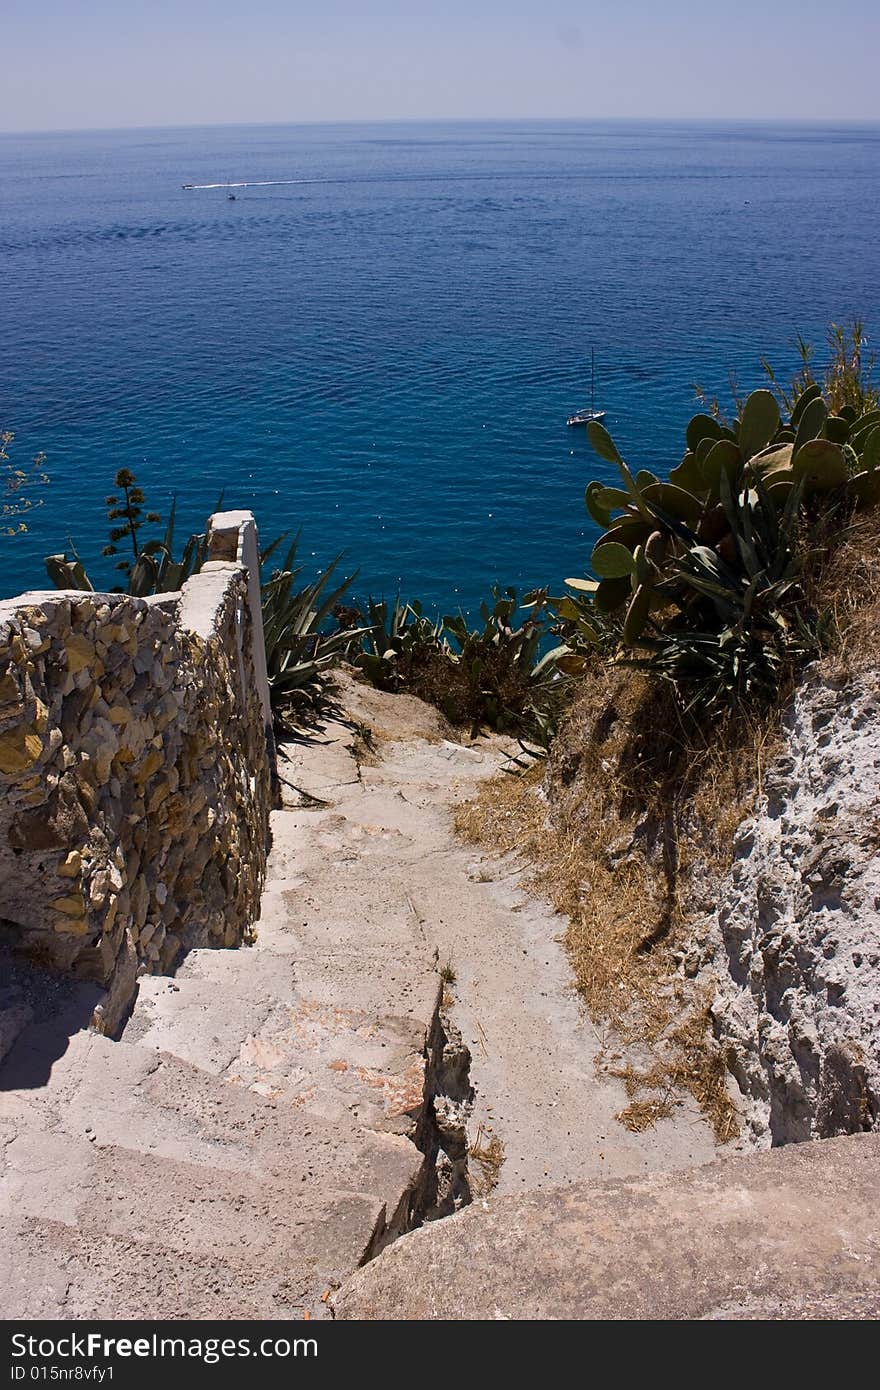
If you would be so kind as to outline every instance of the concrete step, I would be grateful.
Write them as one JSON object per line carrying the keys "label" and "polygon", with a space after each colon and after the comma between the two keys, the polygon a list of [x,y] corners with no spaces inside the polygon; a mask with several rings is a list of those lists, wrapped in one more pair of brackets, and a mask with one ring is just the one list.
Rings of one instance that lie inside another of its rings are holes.
{"label": "concrete step", "polygon": [[302,1108],[277,1103],[239,1085],[217,1078],[171,1054],[154,1052],[84,1031],[73,1036],[65,1054],[55,1062],[50,1081],[36,1090],[14,1088],[16,1052],[0,1071],[0,1115],[7,1122],[42,1132],[62,1132],[100,1147],[116,1145],[151,1156],[250,1173],[293,1173],[306,1186],[319,1170],[330,1185],[375,1192],[382,1201],[390,1201],[417,1166],[419,1155],[403,1136],[373,1130],[355,1123],[339,1126],[319,1116],[304,1118]]}
{"label": "concrete step", "polygon": [[252,947],[233,951],[193,950],[175,976],[146,976],[141,979],[136,1003],[122,1036],[127,1043],[138,1043],[152,1051],[170,1052],[214,1075],[221,1076],[237,1057],[244,1041],[257,1031],[274,1007],[295,998],[294,961],[255,955]]}
{"label": "concrete step", "polygon": [[[400,1199],[417,1184],[424,1159],[409,1139],[349,1123],[342,1126],[276,1102],[202,1070],[177,1057],[80,1030],[72,1035],[39,1084],[33,1086],[34,1058],[49,1059],[45,1027],[33,1023],[24,1029],[0,1068],[0,1137],[4,1159],[0,1181],[0,1214],[6,1234],[15,1237],[15,1272],[0,1280],[2,1316],[85,1316],[107,1307],[108,1267],[120,1275],[120,1302],[113,1301],[114,1316],[144,1316],[165,1302],[150,1305],[146,1295],[166,1278],[180,1294],[180,1316],[288,1317],[302,1304],[320,1317],[322,1292],[357,1264],[386,1223],[399,1218]],[[233,1290],[236,1312],[225,1301]]]}
{"label": "concrete step", "polygon": [[[424,1105],[426,1042],[440,993],[434,955],[405,891],[405,862],[419,851],[408,829],[409,806],[390,792],[387,808],[371,819],[354,727],[340,723],[311,743],[297,745],[284,762],[289,807],[273,816],[274,843],[257,945],[235,951],[193,950],[172,978],[143,976],[134,1010],[118,1043],[89,1031],[97,991],[33,972],[0,1001],[0,1140],[0,1225],[15,1259],[0,1271],[0,1309],[5,1316],[196,1316],[287,1317],[326,1311],[320,1296],[408,1220],[410,1197],[425,1181],[429,1166],[414,1141]],[[425,721],[424,709],[414,701],[410,721]]]}
{"label": "concrete step", "polygon": [[116,1317],[187,1316],[282,1318],[321,1312],[321,1294],[357,1265],[382,1214],[382,1203],[374,1194],[330,1190],[324,1182],[313,1197],[306,1196],[294,1171],[250,1174],[102,1145],[58,1131],[47,1134],[28,1131],[7,1143],[0,1224],[15,1240],[14,1270],[0,1271],[3,1317],[112,1315]]}
{"label": "concrete step", "polygon": [[[398,960],[390,970],[387,950],[328,953],[309,954],[315,943],[302,941],[290,955],[272,954],[257,947],[237,952],[193,951],[175,978],[145,977],[123,1040],[143,1051],[171,1054],[204,1071],[312,1116],[351,1127],[413,1135],[423,1099],[426,1023],[432,1017],[439,986],[437,974],[426,963],[424,950],[409,963]],[[418,1014],[389,1014],[385,1011],[399,978],[403,1008],[414,977],[425,985],[418,992]],[[363,988],[372,978],[373,990]]]}

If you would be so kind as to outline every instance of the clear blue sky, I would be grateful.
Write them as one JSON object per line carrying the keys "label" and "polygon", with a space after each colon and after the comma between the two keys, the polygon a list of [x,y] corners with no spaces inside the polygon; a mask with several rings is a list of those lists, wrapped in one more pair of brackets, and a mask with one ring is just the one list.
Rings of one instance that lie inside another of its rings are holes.
{"label": "clear blue sky", "polygon": [[26,130],[178,124],[422,118],[595,117],[729,117],[880,120],[880,4],[875,0],[546,0],[191,0],[0,0],[3,70],[0,130]]}

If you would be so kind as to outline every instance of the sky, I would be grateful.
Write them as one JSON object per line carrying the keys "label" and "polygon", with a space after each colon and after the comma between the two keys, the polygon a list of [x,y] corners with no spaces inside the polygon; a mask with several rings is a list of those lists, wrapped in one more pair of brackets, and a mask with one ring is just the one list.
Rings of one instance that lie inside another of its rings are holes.
{"label": "sky", "polygon": [[871,0],[595,0],[273,0],[0,0],[0,49],[3,55],[1,131],[113,128],[139,126],[415,119],[608,118],[733,118],[880,121],[880,4]]}

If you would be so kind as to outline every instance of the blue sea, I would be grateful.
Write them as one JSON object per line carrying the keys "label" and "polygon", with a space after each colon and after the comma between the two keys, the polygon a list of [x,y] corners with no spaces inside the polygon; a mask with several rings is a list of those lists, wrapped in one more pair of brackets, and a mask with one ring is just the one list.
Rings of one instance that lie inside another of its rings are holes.
{"label": "blue sea", "polygon": [[[74,542],[96,581],[115,583],[112,562],[99,558],[107,527],[102,504],[119,466],[135,471],[151,507],[165,514],[176,492],[181,532],[200,529],[223,489],[227,506],[255,509],[263,537],[302,527],[302,557],[317,567],[343,548],[359,594],[419,596],[433,609],[472,609],[494,581],[526,588],[585,571],[594,529],[583,508],[583,485],[606,471],[565,416],[589,402],[589,353],[597,354],[596,401],[620,446],[635,464],[662,470],[677,462],[697,383],[725,398],[730,372],[745,389],[760,384],[762,354],[784,373],[795,367],[794,333],[822,344],[826,322],[859,314],[880,334],[876,239],[880,201],[880,126],[544,122],[344,125],[175,129],[0,136],[1,428],[15,430],[17,458],[45,450],[51,483],[26,535],[0,539],[0,596],[44,584],[42,556]],[[245,182],[231,202],[225,189],[181,185]]]}

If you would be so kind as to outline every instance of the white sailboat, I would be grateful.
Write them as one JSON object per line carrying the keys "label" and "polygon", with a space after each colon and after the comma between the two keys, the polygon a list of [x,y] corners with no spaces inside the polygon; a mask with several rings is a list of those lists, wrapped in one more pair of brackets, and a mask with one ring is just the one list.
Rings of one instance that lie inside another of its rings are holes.
{"label": "white sailboat", "polygon": [[590,407],[579,410],[567,419],[567,424],[571,426],[588,424],[592,421],[601,421],[607,413],[603,410],[596,411],[594,403],[595,399],[595,363],[594,352],[591,348],[591,402]]}

